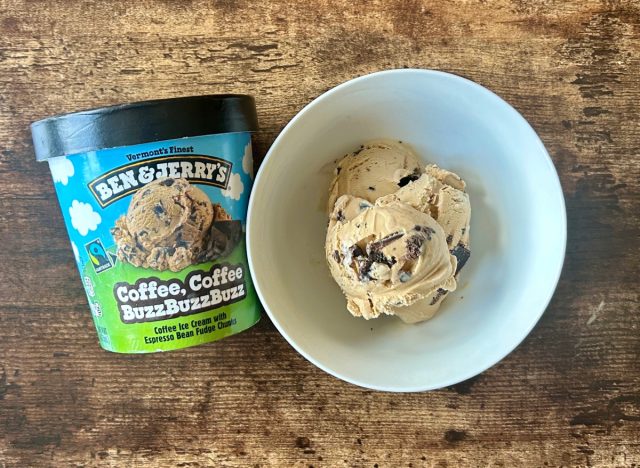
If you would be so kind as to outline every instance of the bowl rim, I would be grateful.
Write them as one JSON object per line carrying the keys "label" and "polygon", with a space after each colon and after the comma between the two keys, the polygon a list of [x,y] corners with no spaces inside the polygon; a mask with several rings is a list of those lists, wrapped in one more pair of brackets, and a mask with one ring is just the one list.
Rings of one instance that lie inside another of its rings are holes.
{"label": "bowl rim", "polygon": [[[566,255],[567,231],[566,205],[561,183],[553,161],[536,131],[526,119],[510,104],[491,90],[467,78],[451,73],[437,70],[414,68],[403,68],[379,71],[359,76],[344,82],[322,93],[307,104],[285,125],[268,150],[256,174],[247,209],[246,244],[249,267],[255,290],[263,307],[277,330],[294,349],[307,360],[325,372],[339,379],[360,387],[379,391],[401,393],[430,391],[454,385],[481,374],[501,361],[518,347],[529,335],[548,307],[556,291],[561,275]],[[547,292],[541,308],[535,314],[531,314],[530,323],[520,338],[516,339],[511,347],[507,347],[490,360],[488,365],[464,374],[460,377],[445,379],[426,385],[399,386],[371,384],[337,372],[317,360],[301,348],[291,336],[285,331],[265,300],[259,280],[254,272],[252,241],[252,213],[257,195],[256,188],[261,181],[266,167],[290,128],[309,111],[343,89],[382,76],[397,74],[407,75],[414,74],[428,76],[436,76],[442,79],[456,81],[460,84],[497,100],[513,118],[532,132],[539,150],[552,170],[551,182],[559,195],[559,204],[556,209],[559,211],[562,248],[561,254],[555,262],[555,276],[552,287]]]}

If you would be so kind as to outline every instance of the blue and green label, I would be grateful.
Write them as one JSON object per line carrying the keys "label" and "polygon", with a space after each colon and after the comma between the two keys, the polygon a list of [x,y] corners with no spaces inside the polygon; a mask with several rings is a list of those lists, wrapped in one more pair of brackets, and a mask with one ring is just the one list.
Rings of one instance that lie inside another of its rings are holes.
{"label": "blue and green label", "polygon": [[244,238],[247,204],[253,177],[253,166],[250,133],[240,132],[193,137],[90,152],[51,159],[49,163],[65,222],[101,344],[107,350],[126,353],[139,353],[172,350],[217,340],[249,328],[260,319],[259,305],[248,269]]}

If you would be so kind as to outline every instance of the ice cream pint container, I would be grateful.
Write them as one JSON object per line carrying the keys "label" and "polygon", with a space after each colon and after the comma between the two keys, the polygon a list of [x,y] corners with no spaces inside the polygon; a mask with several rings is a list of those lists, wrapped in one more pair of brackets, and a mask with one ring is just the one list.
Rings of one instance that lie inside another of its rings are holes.
{"label": "ice cream pint container", "polygon": [[249,328],[260,319],[259,303],[249,274],[245,246],[245,225],[248,199],[253,177],[251,133],[258,129],[254,98],[244,95],[207,95],[133,103],[56,116],[35,122],[31,126],[37,160],[48,162],[72,247],[101,345],[106,350],[123,353],[144,353],[178,349],[218,340]]}

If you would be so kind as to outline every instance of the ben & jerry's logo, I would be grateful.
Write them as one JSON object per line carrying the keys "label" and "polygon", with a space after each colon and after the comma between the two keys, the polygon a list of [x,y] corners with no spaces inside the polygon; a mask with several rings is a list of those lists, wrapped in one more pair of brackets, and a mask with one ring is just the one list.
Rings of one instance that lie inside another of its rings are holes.
{"label": "ben & jerry's logo", "polygon": [[203,155],[187,155],[159,158],[131,164],[113,170],[91,181],[88,186],[97,201],[103,208],[111,203],[124,197],[134,192],[139,188],[159,178],[167,177],[187,179],[192,182],[214,186],[227,190],[233,163],[219,158]]}

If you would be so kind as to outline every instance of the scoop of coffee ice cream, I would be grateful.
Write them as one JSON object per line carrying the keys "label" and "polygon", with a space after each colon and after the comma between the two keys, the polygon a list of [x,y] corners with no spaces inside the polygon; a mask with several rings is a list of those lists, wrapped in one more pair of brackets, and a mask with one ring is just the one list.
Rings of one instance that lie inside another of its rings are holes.
{"label": "scoop of coffee ice cream", "polygon": [[431,215],[444,230],[449,250],[458,258],[458,270],[463,267],[470,255],[469,246],[469,239],[471,207],[469,197],[465,190],[465,182],[455,174],[430,164],[417,179],[408,183],[393,194],[384,197],[387,202],[396,201],[406,203],[418,210]]}
{"label": "scoop of coffee ice cream", "polygon": [[434,314],[447,293],[456,289],[456,258],[450,254],[443,229],[430,215],[402,202],[380,199],[374,205],[362,198],[344,195],[336,201],[330,220],[325,247],[325,251],[332,276],[342,289],[347,299],[348,310],[355,316],[361,316],[368,319],[377,317],[381,314],[397,315],[406,322],[414,322],[428,319]]}
{"label": "scoop of coffee ice cream", "polygon": [[[383,313],[396,315],[406,322],[413,323],[431,318],[448,292],[456,288],[455,276],[470,257],[469,241],[470,204],[464,181],[456,174],[433,165],[424,166],[408,145],[395,141],[379,140],[363,145],[359,150],[347,155],[338,162],[335,176],[331,184],[328,202],[330,217],[325,248],[332,275],[347,297],[348,308],[353,315],[373,318]],[[417,259],[409,259],[417,254]]]}
{"label": "scoop of coffee ice cream", "polygon": [[327,211],[331,213],[337,199],[342,195],[347,194],[373,202],[379,197],[393,193],[401,186],[422,171],[422,165],[417,157],[410,147],[396,141],[388,140],[376,140],[362,146],[359,150],[348,154],[339,161],[336,168],[336,174],[330,188]]}

